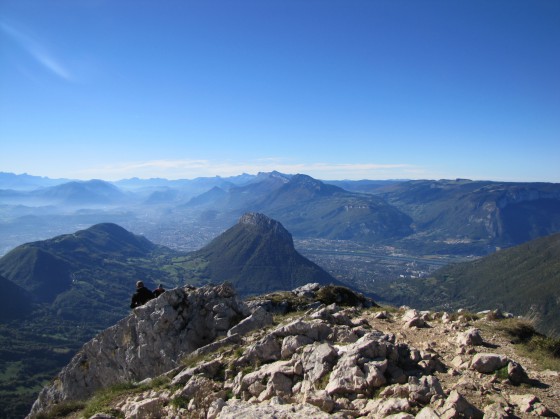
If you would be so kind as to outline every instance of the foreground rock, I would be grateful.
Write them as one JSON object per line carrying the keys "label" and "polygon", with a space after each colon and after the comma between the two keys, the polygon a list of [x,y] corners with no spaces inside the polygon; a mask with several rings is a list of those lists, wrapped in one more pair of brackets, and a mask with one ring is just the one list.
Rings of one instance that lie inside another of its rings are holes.
{"label": "foreground rock", "polygon": [[[258,298],[250,304],[252,314],[236,299],[233,290],[226,285],[195,290],[177,290],[177,296],[184,304],[171,304],[176,297],[160,300],[114,327],[129,331],[107,330],[90,342],[61,374],[57,383],[42,392],[34,413],[72,396],[79,397],[92,387],[83,383],[99,383],[108,375],[114,381],[139,381],[148,376],[158,378],[153,386],[132,396],[117,397],[101,418],[243,418],[263,417],[290,418],[454,418],[554,416],[557,409],[553,392],[540,391],[547,386],[531,387],[530,373],[511,354],[485,352],[483,344],[491,339],[468,322],[430,313],[418,313],[406,308],[392,313],[365,308],[374,306],[358,295],[339,298],[346,306],[331,302],[333,291],[313,284],[288,293],[295,300],[278,301],[278,295]],[[133,356],[116,350],[116,361],[110,361],[100,351],[110,350],[120,335],[132,335]],[[272,321],[270,311],[296,306],[302,310]],[[143,364],[145,359],[159,359],[165,365],[153,370],[150,376]],[[92,372],[87,372],[80,362],[85,359],[90,361]],[[331,295],[325,305],[316,299],[318,295]],[[506,371],[507,379],[497,377],[497,371]],[[550,380],[558,380],[558,374],[550,372]],[[81,384],[81,393],[69,388]],[[190,314],[184,316],[172,314],[185,311]],[[158,337],[148,330],[165,334]],[[172,351],[171,336],[177,347]],[[105,365],[112,362],[112,373]],[[179,321],[179,317],[192,320]]]}
{"label": "foreground rock", "polygon": [[38,413],[47,407],[68,400],[81,400],[90,397],[96,390],[124,382],[135,382],[161,374],[178,366],[183,356],[213,341],[219,336],[225,335],[229,329],[249,314],[247,307],[237,299],[236,293],[230,285],[225,284],[215,287],[205,287],[194,289],[187,287],[170,290],[141,307],[135,309],[133,313],[112,327],[104,331],[87,343],[61,372],[53,384],[42,390],[32,408],[31,415]]}

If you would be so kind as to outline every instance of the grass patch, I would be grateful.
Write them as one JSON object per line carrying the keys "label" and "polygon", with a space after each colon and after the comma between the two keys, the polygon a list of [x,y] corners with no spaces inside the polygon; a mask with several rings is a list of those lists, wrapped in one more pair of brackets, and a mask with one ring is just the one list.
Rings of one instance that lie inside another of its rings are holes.
{"label": "grass patch", "polygon": [[86,403],[79,401],[69,401],[60,403],[54,406],[47,412],[36,415],[33,419],[52,419],[65,417],[70,414],[79,411],[83,409]]}
{"label": "grass patch", "polygon": [[111,406],[116,399],[141,391],[132,383],[120,383],[97,392],[87,403],[82,413],[82,415],[89,418],[90,417],[97,413],[109,413],[113,414],[114,410]]}
{"label": "grass patch", "polygon": [[124,418],[122,412],[112,408],[116,400],[124,398],[150,389],[161,388],[165,387],[170,381],[170,378],[165,376],[160,376],[147,383],[139,385],[130,382],[120,383],[99,391],[87,402],[82,412],[82,416],[89,417],[97,413],[108,413],[116,417]]}
{"label": "grass patch", "polygon": [[560,339],[548,337],[536,331],[532,322],[522,319],[506,319],[497,322],[493,327],[497,330],[503,332],[510,338],[512,343],[516,345],[516,349],[524,356],[528,357],[534,360],[540,368],[545,369],[560,370]]}
{"label": "grass patch", "polygon": [[215,353],[210,353],[208,354],[200,354],[195,356],[191,356],[187,355],[182,361],[182,365],[183,365],[188,368],[194,367],[200,363],[205,361],[211,358],[214,354]]}
{"label": "grass patch", "polygon": [[327,386],[329,382],[330,378],[331,372],[329,372],[321,377],[316,383],[316,385],[317,389],[322,390],[324,390]]}
{"label": "grass patch", "polygon": [[508,378],[509,377],[508,372],[508,366],[505,366],[495,372],[495,376],[498,378],[503,380]]}
{"label": "grass patch", "polygon": [[170,405],[177,409],[187,409],[190,400],[187,397],[183,396],[177,396],[170,400]]}
{"label": "grass patch", "polygon": [[329,305],[335,303],[342,306],[352,306],[350,307],[362,306],[366,303],[366,299],[362,294],[358,294],[346,287],[332,285],[328,285],[319,289],[317,293],[317,300],[326,305]]}

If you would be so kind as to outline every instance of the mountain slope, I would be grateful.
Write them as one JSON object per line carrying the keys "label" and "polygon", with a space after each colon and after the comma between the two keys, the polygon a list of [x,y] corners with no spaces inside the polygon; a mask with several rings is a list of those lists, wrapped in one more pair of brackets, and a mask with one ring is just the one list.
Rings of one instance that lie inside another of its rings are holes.
{"label": "mountain slope", "polygon": [[497,308],[535,319],[539,329],[551,334],[560,334],[560,233],[541,238],[504,250],[474,261],[448,266],[436,271],[432,278],[410,281],[397,281],[388,289],[378,291],[384,298],[395,303],[405,303],[423,309],[466,308],[474,310]]}
{"label": "mountain slope", "polygon": [[159,267],[175,252],[155,245],[144,238],[133,234],[114,224],[99,224],[84,230],[43,241],[30,243],[17,247],[0,259],[0,286],[2,291],[0,305],[0,417],[24,417],[39,390],[69,359],[78,348],[100,330],[110,326],[129,313],[130,298],[137,280],[142,278],[150,288],[162,281],[168,287],[177,283],[179,278]]}
{"label": "mountain slope", "polygon": [[[29,292],[36,301],[52,303],[56,299],[59,304],[63,293],[70,291],[75,298],[82,295],[74,304],[92,304],[91,300],[105,300],[106,297],[101,298],[102,290],[96,288],[113,286],[113,292],[109,297],[109,304],[117,303],[111,297],[116,294],[123,299],[122,292],[132,285],[125,280],[131,272],[138,272],[140,268],[129,266],[125,263],[128,258],[138,258],[150,256],[158,247],[141,236],[137,236],[114,224],[107,223],[96,225],[88,229],[42,241],[30,243],[19,246],[0,259],[0,274]],[[116,283],[110,283],[114,277],[122,278]],[[88,318],[92,313],[83,313]]]}
{"label": "mountain slope", "polygon": [[154,250],[157,246],[142,237],[136,236],[115,224],[97,224],[89,229],[79,231],[73,234],[62,235],[49,240],[30,243],[19,246],[0,259],[0,273],[9,279],[35,295],[41,300],[47,300],[69,287],[71,282],[70,273],[87,265],[109,258],[119,259],[129,257],[139,257],[144,256]]}
{"label": "mountain slope", "polygon": [[480,181],[458,180],[422,180],[405,182],[380,189],[380,193],[388,202],[413,218],[416,235],[416,245],[420,248],[425,247],[428,240],[437,243],[443,248],[447,244],[448,251],[454,247],[461,248],[470,244],[481,253],[488,253],[500,247],[512,246],[539,237],[555,233],[560,231],[560,184],[546,183],[515,183]]}
{"label": "mountain slope", "polygon": [[380,198],[372,195],[348,192],[334,185],[328,185],[305,175],[296,175],[286,185],[274,192],[262,203],[262,211],[282,221],[294,235],[306,237],[315,237],[339,240],[354,240],[364,242],[376,242],[404,237],[412,233],[411,225],[412,219]]}
{"label": "mountain slope", "polygon": [[227,221],[238,217],[247,212],[259,212],[280,221],[295,236],[345,240],[355,240],[369,243],[401,238],[412,233],[411,225],[412,219],[380,197],[367,194],[346,191],[336,186],[327,184],[302,174],[291,176],[273,172],[260,174],[252,182],[244,186],[232,188],[225,193],[211,192],[192,200],[189,206],[198,210],[212,210],[217,218]]}
{"label": "mountain slope", "polygon": [[197,267],[186,273],[188,281],[209,281],[216,283],[227,281],[232,283],[241,295],[256,294],[276,290],[285,290],[310,282],[316,282],[324,284],[337,282],[334,278],[318,266],[301,255],[294,249],[292,236],[280,223],[261,214],[249,213],[242,216],[238,223],[203,248],[189,255],[184,267]]}
{"label": "mountain slope", "polygon": [[2,276],[0,276],[0,290],[3,290],[0,294],[0,318],[3,321],[10,320],[23,317],[28,314],[31,310],[32,305],[30,296],[20,287]]}

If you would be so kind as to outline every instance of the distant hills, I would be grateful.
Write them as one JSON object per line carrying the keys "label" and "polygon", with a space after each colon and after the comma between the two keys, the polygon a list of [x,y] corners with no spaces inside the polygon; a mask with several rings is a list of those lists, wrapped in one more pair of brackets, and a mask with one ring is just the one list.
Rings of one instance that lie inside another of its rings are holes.
{"label": "distant hills", "polygon": [[464,308],[476,311],[497,308],[533,319],[540,330],[556,336],[560,335],[560,233],[536,239],[473,261],[443,267],[432,276],[424,279],[398,280],[377,291],[387,301],[396,304],[408,304],[417,308],[435,310]]}

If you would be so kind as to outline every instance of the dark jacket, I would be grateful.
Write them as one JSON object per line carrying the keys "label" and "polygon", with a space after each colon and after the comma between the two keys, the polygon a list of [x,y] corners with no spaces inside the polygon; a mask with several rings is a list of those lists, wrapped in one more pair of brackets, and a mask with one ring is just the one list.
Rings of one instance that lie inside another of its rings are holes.
{"label": "dark jacket", "polygon": [[153,292],[153,293],[155,297],[160,297],[158,296],[165,292],[165,290],[166,289],[160,287],[156,288]]}
{"label": "dark jacket", "polygon": [[140,306],[144,304],[148,301],[154,298],[155,298],[153,293],[145,287],[142,287],[137,289],[135,293],[133,294],[130,307],[135,308]]}

